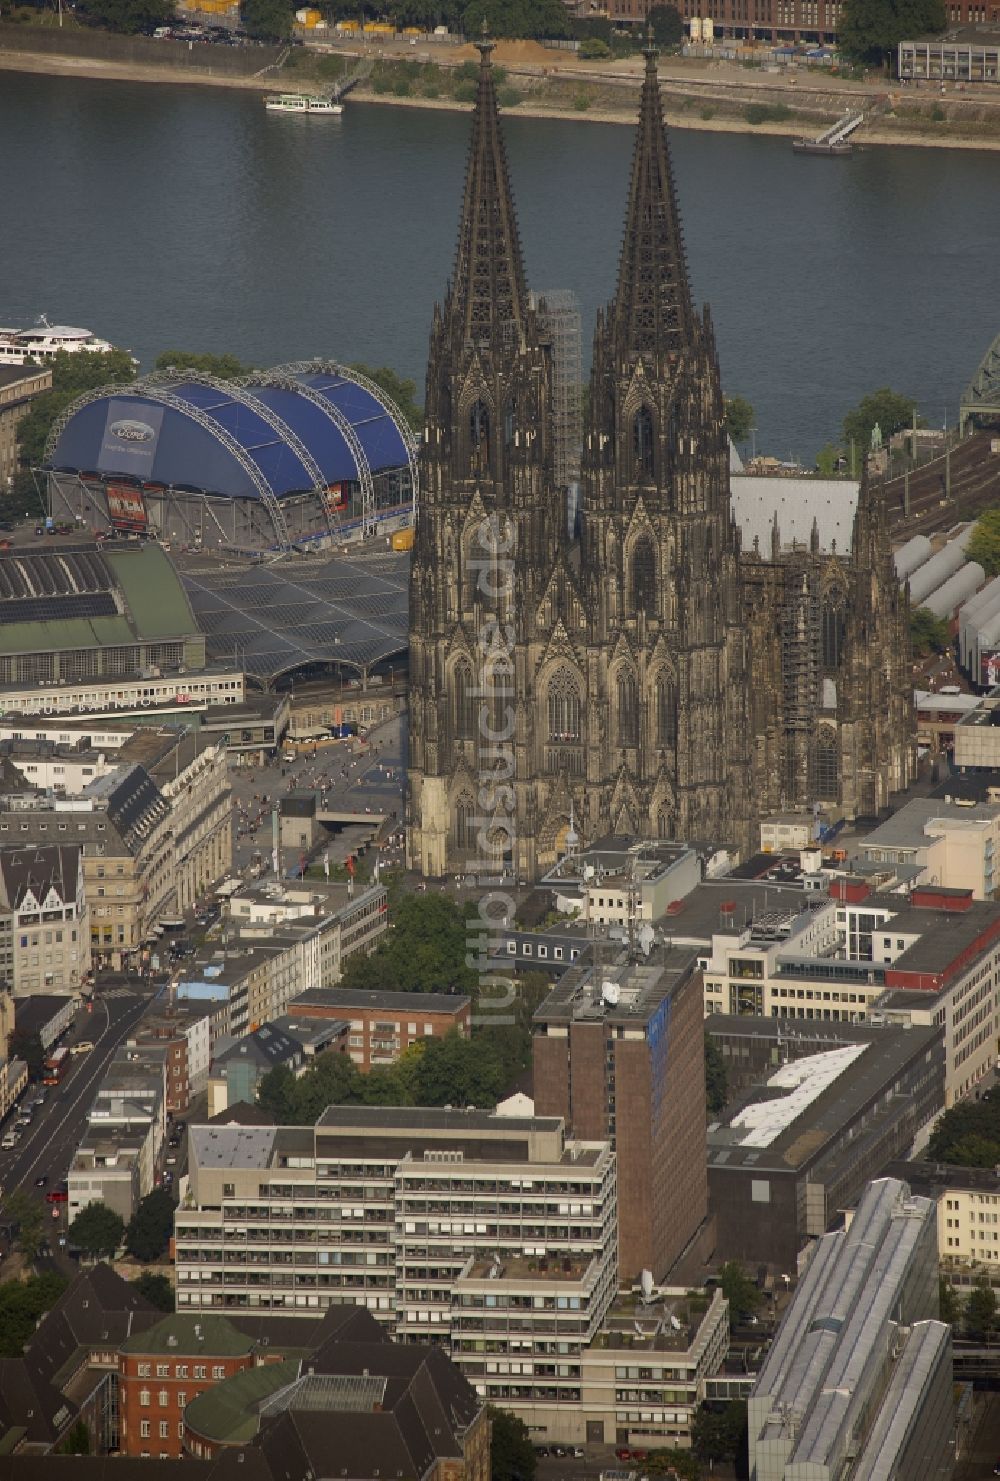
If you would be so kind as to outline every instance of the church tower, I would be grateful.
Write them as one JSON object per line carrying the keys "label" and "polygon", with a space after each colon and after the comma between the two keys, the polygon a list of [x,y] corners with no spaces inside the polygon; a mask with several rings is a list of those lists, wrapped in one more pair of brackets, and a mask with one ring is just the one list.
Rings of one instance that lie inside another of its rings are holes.
{"label": "church tower", "polygon": [[741,621],[738,536],[730,505],[728,448],[718,362],[708,309],[699,315],[692,301],[657,74],[655,49],[649,46],[615,297],[597,321],[582,475],[581,578],[591,622],[591,709],[597,720],[590,814],[585,820],[588,842],[603,831],[652,832],[661,837],[749,845],[752,808],[748,772],[746,644]]}
{"label": "church tower", "polygon": [[513,649],[523,641],[525,624],[562,536],[563,511],[552,484],[551,358],[530,305],[495,92],[491,41],[483,39],[454,273],[442,307],[435,307],[428,360],[420,506],[411,569],[409,863],[431,877],[490,854],[495,864],[516,863],[512,802],[504,788],[514,769],[508,695],[514,690]]}

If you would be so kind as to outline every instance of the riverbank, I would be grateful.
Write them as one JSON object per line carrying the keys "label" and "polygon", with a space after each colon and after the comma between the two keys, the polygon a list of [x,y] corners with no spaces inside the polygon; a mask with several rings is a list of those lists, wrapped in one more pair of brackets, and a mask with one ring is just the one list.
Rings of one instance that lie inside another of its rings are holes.
{"label": "riverbank", "polygon": [[[869,115],[855,137],[859,146],[896,146],[1000,151],[1000,94],[940,94],[936,89],[903,89],[887,94],[875,84],[852,82],[813,72],[774,75],[728,63],[666,58],[661,65],[667,118],[671,127],[701,131],[786,137],[814,136],[849,111]],[[297,49],[283,59],[277,48],[230,49],[203,46],[193,50],[179,44],[69,30],[44,34],[44,51],[35,47],[25,28],[2,24],[0,28],[0,70],[101,80],[237,88],[259,93],[326,86],[356,59],[345,49],[330,56]],[[533,118],[633,125],[642,69],[634,60],[595,67],[570,54],[523,42],[497,44],[497,61],[506,76],[501,101],[509,114]],[[472,47],[449,47],[443,55],[389,47],[379,50],[371,79],[352,93],[349,105],[379,103],[399,107],[467,112],[468,98],[442,95],[454,90],[460,67],[474,55]],[[94,55],[102,46],[121,55]]]}

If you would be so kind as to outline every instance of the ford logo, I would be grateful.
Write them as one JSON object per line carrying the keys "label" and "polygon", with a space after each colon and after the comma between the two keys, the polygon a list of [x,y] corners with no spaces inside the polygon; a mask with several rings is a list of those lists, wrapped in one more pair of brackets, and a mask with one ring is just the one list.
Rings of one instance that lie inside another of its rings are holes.
{"label": "ford logo", "polygon": [[155,436],[154,429],[148,425],[137,420],[122,420],[111,425],[110,431],[115,437],[124,442],[139,443],[149,441]]}

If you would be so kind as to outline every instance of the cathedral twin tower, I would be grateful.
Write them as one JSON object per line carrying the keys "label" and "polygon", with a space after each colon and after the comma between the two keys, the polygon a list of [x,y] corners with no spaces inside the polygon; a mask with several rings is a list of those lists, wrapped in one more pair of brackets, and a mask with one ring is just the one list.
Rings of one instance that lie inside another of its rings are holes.
{"label": "cathedral twin tower", "polygon": [[420,503],[411,571],[409,863],[428,877],[476,869],[534,878],[579,838],[585,846],[613,832],[753,849],[756,820],[771,809],[824,803],[848,814],[876,814],[913,773],[906,604],[895,578],[881,501],[863,479],[849,553],[782,547],[776,526],[770,552],[743,551],[731,504],[728,443],[719,370],[710,318],[692,305],[654,53],[648,49],[616,292],[597,322],[582,457],[579,535],[568,530],[566,490],[556,485],[553,463],[552,363],[543,319],[529,299],[494,87],[490,42],[484,40],[453,280],[433,320],[428,367]]}

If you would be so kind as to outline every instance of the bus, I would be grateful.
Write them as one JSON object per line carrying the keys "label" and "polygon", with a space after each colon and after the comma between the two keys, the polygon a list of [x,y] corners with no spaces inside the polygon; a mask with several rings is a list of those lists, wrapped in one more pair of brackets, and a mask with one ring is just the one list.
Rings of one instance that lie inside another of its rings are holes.
{"label": "bus", "polygon": [[70,1051],[67,1047],[63,1046],[56,1049],[44,1062],[43,1079],[43,1085],[56,1085],[64,1078],[70,1067],[71,1060]]}

